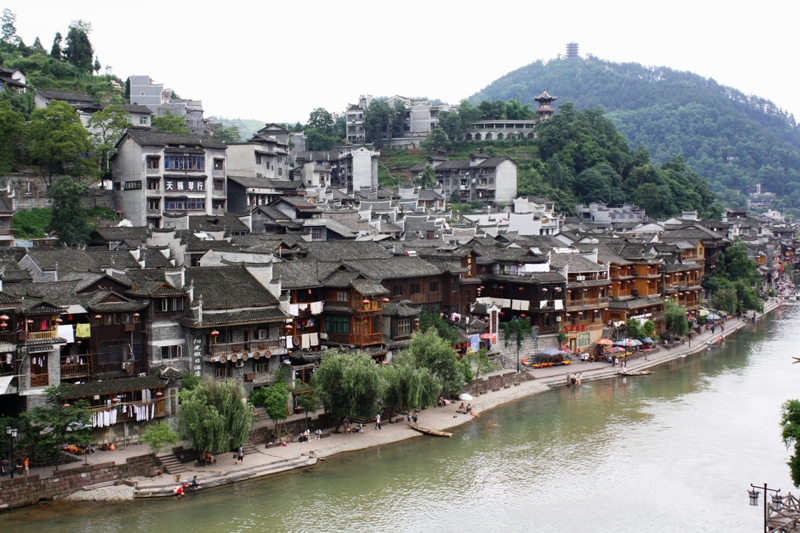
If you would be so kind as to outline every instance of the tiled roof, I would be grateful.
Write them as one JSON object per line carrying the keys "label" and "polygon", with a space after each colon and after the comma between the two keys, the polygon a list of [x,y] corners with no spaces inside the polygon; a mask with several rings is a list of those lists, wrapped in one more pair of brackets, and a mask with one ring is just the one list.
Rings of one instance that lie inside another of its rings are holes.
{"label": "tiled roof", "polygon": [[610,309],[635,309],[654,305],[665,304],[664,300],[660,298],[637,298],[635,299],[621,301],[615,300],[611,300],[608,305]]}
{"label": "tiled roof", "polygon": [[340,241],[325,241],[323,242],[313,242],[307,243],[306,248],[310,258],[326,261],[344,261],[383,258],[391,257],[391,253],[387,251],[379,244],[372,242]]}
{"label": "tiled roof", "polygon": [[202,297],[204,309],[229,309],[247,307],[262,307],[278,305],[278,300],[243,267],[237,266],[227,267],[196,267],[187,269],[185,275],[185,284],[194,283],[194,297],[198,299]]}
{"label": "tiled roof", "polygon": [[382,312],[383,316],[392,316],[400,318],[405,318],[419,315],[422,311],[422,306],[414,306],[412,302],[408,301],[391,301],[383,305],[383,310]]}
{"label": "tiled roof", "polygon": [[331,262],[307,261],[301,261],[290,261],[278,262],[273,264],[273,278],[280,278],[282,289],[294,289],[322,287],[322,280],[328,276],[338,267],[337,263]]}
{"label": "tiled roof", "polygon": [[135,246],[146,241],[148,237],[149,231],[147,227],[98,227],[92,231],[92,239],[93,243],[102,242],[125,242],[130,246]]}
{"label": "tiled roof", "polygon": [[166,280],[164,270],[160,269],[141,269],[137,270],[132,270],[128,272],[132,282],[132,288],[126,294],[137,296],[150,296],[165,297],[182,296],[186,294],[184,290],[175,288]]}
{"label": "tiled roof", "polygon": [[219,313],[203,313],[203,322],[199,323],[191,318],[185,318],[181,319],[180,323],[187,326],[202,327],[207,326],[230,325],[254,323],[284,320],[292,316],[284,313],[278,306],[274,307],[260,309]]}
{"label": "tiled roof", "polygon": [[226,145],[210,136],[203,136],[191,134],[182,134],[155,132],[155,131],[132,128],[127,131],[126,136],[143,146],[158,146],[162,147],[173,146],[198,147],[214,149],[226,149]]}
{"label": "tiled roof", "polygon": [[356,261],[345,261],[346,265],[361,272],[365,277],[378,280],[428,276],[437,276],[441,274],[441,270],[429,262],[418,257],[402,256],[397,256],[384,259],[367,259]]}
{"label": "tiled roof", "polygon": [[189,229],[194,232],[223,231],[230,233],[249,233],[249,229],[247,225],[242,222],[236,215],[229,214],[217,215],[210,216],[206,215],[192,216],[189,217]]}
{"label": "tiled roof", "polygon": [[134,377],[91,382],[77,385],[69,384],[66,385],[64,398],[83,398],[96,395],[102,395],[143,390],[146,389],[156,389],[166,386],[166,381],[156,376],[147,376],[143,377]]}
{"label": "tiled roof", "polygon": [[128,250],[89,249],[87,252],[92,258],[97,266],[101,268],[114,268],[118,269],[139,268],[139,264],[133,256]]}
{"label": "tiled roof", "polygon": [[66,91],[47,89],[39,89],[37,93],[48,99],[76,101],[91,103],[95,102],[92,97],[85,93]]}
{"label": "tiled roof", "polygon": [[351,286],[362,295],[367,296],[377,296],[387,294],[390,292],[378,282],[370,280],[360,279],[355,279],[351,281]]}
{"label": "tiled roof", "polygon": [[570,273],[583,272],[602,272],[608,268],[591,261],[576,253],[553,253],[550,257],[550,263],[551,267],[560,268],[568,267]]}
{"label": "tiled roof", "polygon": [[76,288],[80,283],[79,279],[70,281],[23,283],[4,285],[4,291],[13,296],[18,297],[24,296],[26,299],[37,299],[45,301],[53,305],[62,306],[67,306],[78,301],[75,295]]}
{"label": "tiled roof", "polygon": [[82,250],[67,248],[32,248],[27,250],[26,255],[30,257],[36,264],[41,269],[45,271],[55,271],[57,266],[59,272],[71,271],[84,272],[99,272],[98,266],[86,250]]}

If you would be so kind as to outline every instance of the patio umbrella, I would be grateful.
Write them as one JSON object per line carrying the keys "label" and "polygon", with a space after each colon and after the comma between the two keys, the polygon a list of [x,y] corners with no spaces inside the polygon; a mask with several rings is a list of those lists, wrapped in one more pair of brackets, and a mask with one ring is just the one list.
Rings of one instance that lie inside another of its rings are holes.
{"label": "patio umbrella", "polygon": [[481,340],[482,339],[489,340],[493,342],[496,342],[496,338],[494,334],[486,333],[484,333],[480,335]]}
{"label": "patio umbrella", "polygon": [[654,344],[655,341],[649,337],[647,337],[641,341],[645,344]]}
{"label": "patio umbrella", "polygon": [[721,316],[715,313],[711,313],[707,315],[707,319],[710,320],[717,320],[721,319]]}
{"label": "patio umbrella", "polygon": [[709,315],[709,311],[705,309],[700,309],[698,313],[699,316],[702,317]]}
{"label": "patio umbrella", "polygon": [[467,393],[463,393],[458,396],[459,400],[467,401],[471,401],[474,399],[473,396]]}
{"label": "patio umbrella", "polygon": [[623,348],[616,346],[609,350],[609,353],[623,353],[625,352],[624,348]]}
{"label": "patio umbrella", "polygon": [[609,339],[605,338],[601,338],[601,339],[597,341],[597,344],[602,345],[613,345],[613,341],[612,341]]}
{"label": "patio umbrella", "polygon": [[644,343],[643,342],[637,339],[633,339],[632,342],[631,346],[640,346]]}
{"label": "patio umbrella", "polygon": [[623,339],[625,340],[618,341],[614,343],[614,346],[621,347],[630,347],[635,345],[634,343],[635,339]]}

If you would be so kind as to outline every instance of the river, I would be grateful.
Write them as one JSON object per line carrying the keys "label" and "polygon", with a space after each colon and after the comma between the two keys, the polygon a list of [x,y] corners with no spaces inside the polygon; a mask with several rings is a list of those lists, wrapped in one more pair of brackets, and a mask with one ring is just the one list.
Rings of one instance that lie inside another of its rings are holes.
{"label": "river", "polygon": [[791,355],[799,355],[800,306],[786,306],[758,324],[733,335],[724,346],[657,368],[650,377],[620,378],[552,391],[497,408],[471,424],[457,428],[452,439],[419,438],[372,450],[329,459],[310,470],[191,496],[183,500],[145,501],[117,504],[48,504],[0,515],[0,526],[15,532],[232,532],[413,531],[460,532],[483,531],[524,532],[576,531],[589,532],[753,532],[762,527],[763,509],[749,506],[746,491],[751,482],[794,492],[786,463],[790,455],[780,440],[780,405],[787,399],[800,397],[800,365],[793,366]]}

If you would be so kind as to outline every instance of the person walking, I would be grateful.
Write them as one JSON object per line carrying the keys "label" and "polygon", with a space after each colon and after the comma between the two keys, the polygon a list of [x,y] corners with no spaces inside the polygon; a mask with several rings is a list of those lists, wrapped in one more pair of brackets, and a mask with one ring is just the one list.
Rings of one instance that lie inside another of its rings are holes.
{"label": "person walking", "polygon": [[239,463],[243,463],[244,453],[243,446],[239,446],[238,451],[238,461]]}
{"label": "person walking", "polygon": [[380,414],[377,414],[375,420],[375,429],[381,430],[381,418]]}
{"label": "person walking", "polygon": [[317,429],[315,432],[315,436],[316,440],[320,440],[322,437],[322,431],[321,429]]}
{"label": "person walking", "polygon": [[412,418],[414,423],[416,424],[418,420],[418,413],[415,409]]}
{"label": "person walking", "polygon": [[23,462],[24,473],[25,477],[28,477],[29,475],[29,466],[30,460],[29,462],[29,457],[26,456],[26,457]]}

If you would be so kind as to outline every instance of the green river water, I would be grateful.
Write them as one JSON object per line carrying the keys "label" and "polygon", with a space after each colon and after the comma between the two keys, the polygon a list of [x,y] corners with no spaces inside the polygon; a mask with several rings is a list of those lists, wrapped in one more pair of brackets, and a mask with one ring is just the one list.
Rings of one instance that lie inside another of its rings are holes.
{"label": "green river water", "polygon": [[319,532],[323,531],[386,532],[434,531],[438,533],[484,531],[521,532],[579,531],[586,532],[756,532],[762,527],[762,510],[749,506],[746,491],[752,481],[794,492],[786,464],[789,454],[780,440],[780,405],[788,398],[800,398],[800,365],[793,366],[791,355],[800,355],[800,306],[784,306],[765,320],[734,335],[724,346],[656,368],[650,377],[620,378],[542,394],[491,410],[471,424],[455,429],[453,439],[421,438],[331,459],[310,470],[189,496],[182,501],[169,500],[95,504],[53,503],[0,515],[0,525],[9,532]]}

